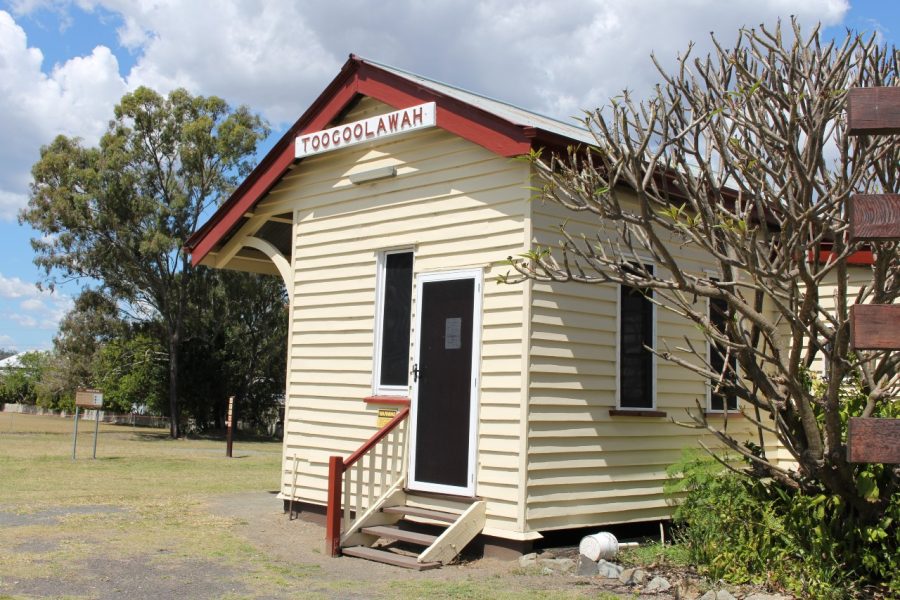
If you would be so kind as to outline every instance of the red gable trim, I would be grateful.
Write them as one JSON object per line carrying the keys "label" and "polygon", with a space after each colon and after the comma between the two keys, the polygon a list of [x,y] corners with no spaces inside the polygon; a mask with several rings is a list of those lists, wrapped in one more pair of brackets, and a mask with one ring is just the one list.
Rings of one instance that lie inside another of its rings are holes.
{"label": "red gable trim", "polygon": [[[869,266],[873,265],[875,261],[873,251],[869,250],[860,250],[851,254],[847,259],[847,264],[852,265]],[[833,252],[830,250],[820,250],[818,256],[817,263],[825,263],[833,259]],[[813,251],[809,252],[809,261],[812,262],[816,258]]]}
{"label": "red gable trim", "polygon": [[531,147],[531,139],[524,133],[525,128],[503,120],[482,110],[453,98],[445,96],[433,90],[397,76],[366,63],[362,63],[358,72],[359,84],[359,93],[369,96],[394,107],[401,108],[431,101],[437,102],[437,123],[439,127],[482,146],[502,156],[516,156],[527,153]]}
{"label": "red gable trim", "polygon": [[393,74],[351,55],[339,74],[209,220],[186,241],[185,248],[191,255],[191,264],[198,265],[220,240],[224,238],[268,191],[276,184],[295,161],[294,140],[299,135],[324,129],[350,104],[357,94],[366,95],[398,109],[432,101],[437,103],[436,119],[439,127],[484,147],[502,156],[515,156],[527,153],[536,134],[535,130],[511,123],[480,109]]}
{"label": "red gable trim", "polygon": [[206,224],[187,241],[185,245],[190,252],[192,265],[196,266],[212,249],[240,220],[282,177],[295,160],[294,139],[304,131],[315,131],[321,129],[349,103],[356,94],[356,81],[350,80],[340,88],[318,114],[311,115],[307,125],[297,128],[304,120],[305,115],[286,134]]}

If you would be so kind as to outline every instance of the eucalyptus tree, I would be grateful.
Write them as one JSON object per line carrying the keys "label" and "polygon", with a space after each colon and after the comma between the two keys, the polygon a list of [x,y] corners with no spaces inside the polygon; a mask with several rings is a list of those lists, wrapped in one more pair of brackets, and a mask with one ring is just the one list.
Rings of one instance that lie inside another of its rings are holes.
{"label": "eucalyptus tree", "polygon": [[264,121],[244,107],[232,109],[221,98],[194,96],[179,88],[165,96],[143,87],[123,96],[98,147],[85,147],[79,139],[60,136],[43,149],[34,169],[29,204],[19,216],[43,235],[32,240],[36,264],[45,270],[47,283],[52,286],[62,279],[83,278],[97,281],[107,294],[129,305],[136,319],[161,320],[165,331],[168,366],[168,399],[172,437],[179,437],[179,352],[182,342],[185,314],[194,270],[181,246],[196,229],[205,210],[223,200],[250,170],[258,142],[269,132]]}
{"label": "eucalyptus tree", "polygon": [[[592,148],[573,148],[567,153],[532,156],[538,196],[596,222],[596,231],[583,235],[562,223],[558,248],[536,248],[523,257],[509,259],[515,270],[507,280],[526,278],[592,284],[614,283],[651,291],[654,303],[691,321],[728,359],[713,362],[706,349],[686,340],[676,348],[649,348],[662,359],[675,362],[743,401],[745,414],[758,430],[760,443],[749,445],[706,419],[702,411],[691,411],[695,425],[710,430],[724,445],[747,460],[750,475],[775,481],[786,490],[837,495],[868,523],[879,517],[900,489],[900,467],[870,470],[847,462],[846,439],[847,416],[897,415],[899,352],[850,352],[848,306],[853,303],[893,303],[900,294],[900,261],[896,244],[875,244],[867,249],[850,241],[846,216],[850,194],[898,191],[900,148],[894,136],[848,136],[846,117],[847,88],[900,85],[898,50],[852,32],[835,41],[824,40],[818,28],[805,36],[795,21],[791,27],[742,29],[730,48],[715,39],[712,54],[694,58],[690,47],[670,73],[656,63],[662,80],[646,100],[636,101],[627,92],[583,119],[597,141]],[[860,250],[874,250],[874,264],[859,287],[848,284],[849,260]],[[708,258],[716,273],[695,270],[676,258],[679,245]],[[792,467],[766,452],[762,434],[769,432],[792,457]],[[725,318],[711,320],[706,300],[724,305]],[[820,362],[826,365],[825,378],[811,382],[810,368]],[[643,267],[649,257],[655,268]]]}

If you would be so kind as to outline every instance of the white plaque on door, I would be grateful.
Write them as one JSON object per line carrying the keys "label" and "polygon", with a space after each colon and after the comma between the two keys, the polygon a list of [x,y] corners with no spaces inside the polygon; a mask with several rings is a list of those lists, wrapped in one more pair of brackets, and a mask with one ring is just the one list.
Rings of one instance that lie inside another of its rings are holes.
{"label": "white plaque on door", "polygon": [[461,318],[447,318],[445,321],[445,349],[450,350],[461,349]]}

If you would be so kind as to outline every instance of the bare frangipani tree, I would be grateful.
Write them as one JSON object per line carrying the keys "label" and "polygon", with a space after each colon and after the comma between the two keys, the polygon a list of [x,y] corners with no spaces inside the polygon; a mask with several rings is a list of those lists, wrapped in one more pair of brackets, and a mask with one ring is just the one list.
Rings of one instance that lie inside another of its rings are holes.
{"label": "bare frangipani tree", "polygon": [[[687,339],[676,348],[653,348],[658,357],[675,362],[742,400],[742,411],[759,432],[760,446],[746,444],[706,420],[702,411],[690,411],[695,426],[710,429],[726,447],[748,458],[754,476],[771,478],[794,490],[835,493],[849,502],[864,518],[877,516],[900,485],[900,469],[886,470],[877,491],[858,484],[860,468],[846,462],[846,417],[895,414],[898,388],[898,352],[850,352],[848,305],[855,303],[893,303],[900,292],[897,245],[891,243],[865,247],[849,242],[846,210],[851,193],[897,192],[900,149],[896,136],[847,136],[845,106],[848,87],[898,86],[898,51],[850,31],[839,41],[825,41],[817,28],[806,36],[795,22],[791,28],[742,29],[732,49],[715,40],[714,54],[693,59],[689,48],[672,74],[658,68],[663,79],[650,99],[637,103],[627,93],[583,119],[597,141],[594,148],[571,148],[567,154],[534,154],[532,160],[539,198],[591,216],[598,226],[595,236],[578,235],[563,223],[559,248],[537,248],[526,256],[511,260],[516,272],[506,278],[620,284],[652,290],[652,302],[697,324],[705,337],[725,354],[725,360],[711,361],[706,351]],[[708,257],[716,273],[692,271],[675,257],[677,246],[694,248]],[[873,252],[873,266],[861,285],[848,284],[848,263],[861,252]],[[766,450],[761,438],[769,431],[792,456],[797,468],[781,466]],[[851,407],[846,400],[847,383],[859,380],[862,397]],[[726,307],[727,317],[714,322],[709,315],[707,300]],[[811,386],[809,368],[823,361],[826,376]],[[643,267],[649,257],[655,268]]]}

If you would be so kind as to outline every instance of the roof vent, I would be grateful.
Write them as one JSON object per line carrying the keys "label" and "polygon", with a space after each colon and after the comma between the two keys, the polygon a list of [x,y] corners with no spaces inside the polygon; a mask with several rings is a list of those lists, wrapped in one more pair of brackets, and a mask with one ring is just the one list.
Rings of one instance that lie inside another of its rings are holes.
{"label": "roof vent", "polygon": [[358,185],[360,184],[388,178],[397,176],[397,171],[395,166],[388,166],[350,174],[349,177],[351,183]]}

